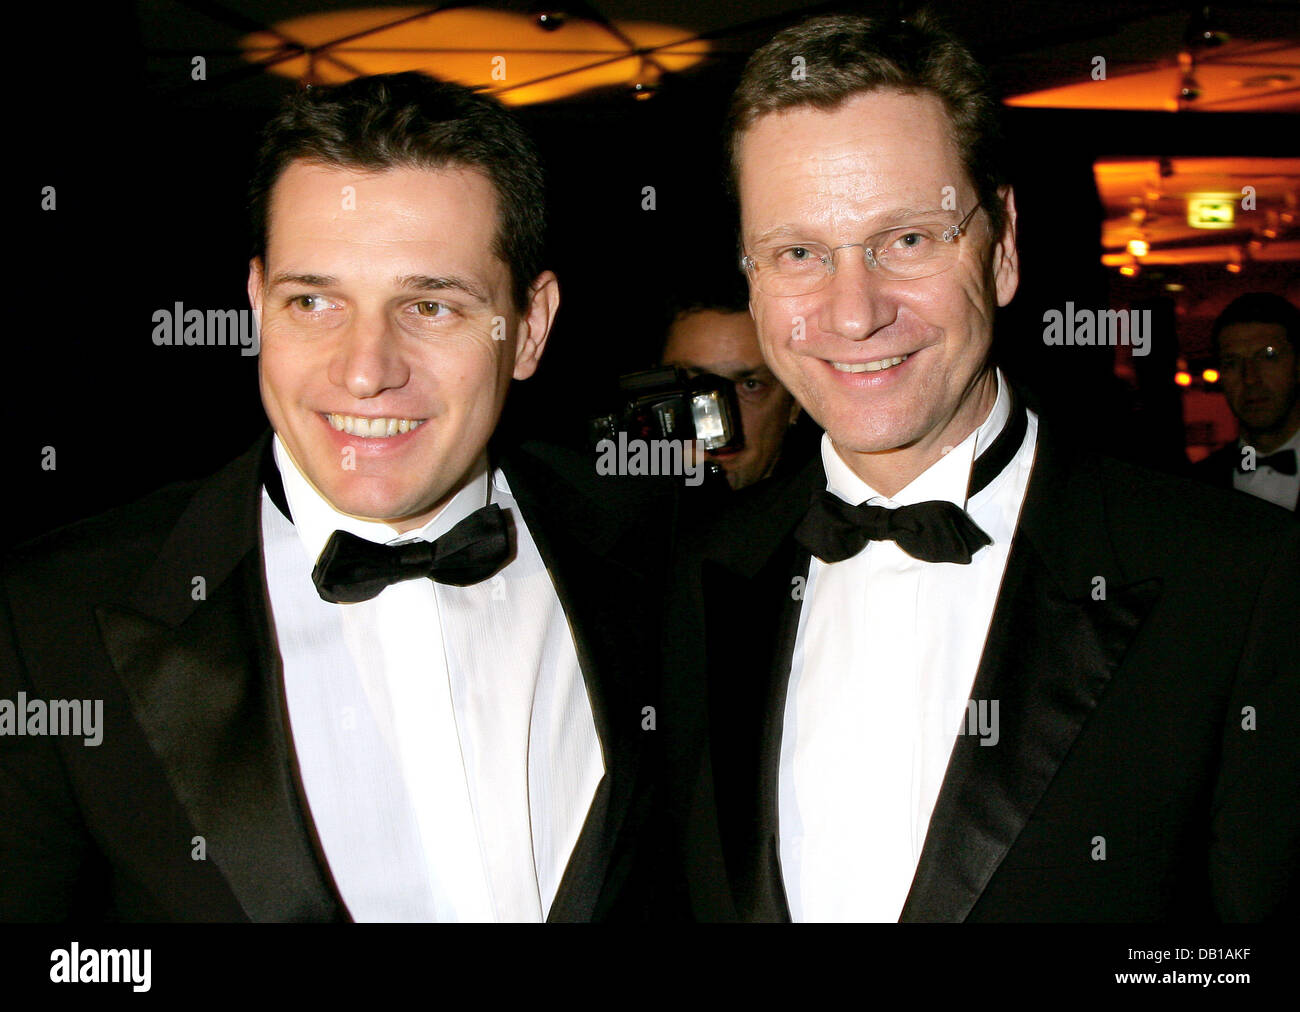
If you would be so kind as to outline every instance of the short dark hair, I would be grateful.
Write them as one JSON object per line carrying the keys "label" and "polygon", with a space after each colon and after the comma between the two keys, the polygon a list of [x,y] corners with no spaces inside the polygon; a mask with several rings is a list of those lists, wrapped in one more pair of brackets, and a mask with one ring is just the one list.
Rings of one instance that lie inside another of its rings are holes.
{"label": "short dark hair", "polygon": [[[670,326],[678,317],[701,311],[713,311],[723,313],[749,312],[749,291],[744,274],[738,269],[727,270],[707,270],[666,288],[664,301],[666,326]],[[739,257],[739,253],[724,263],[730,268]]]}
{"label": "short dark hair", "polygon": [[266,126],[249,189],[249,211],[253,239],[252,256],[265,259],[271,192],[278,177],[296,160],[359,170],[466,167],[481,170],[493,185],[498,202],[498,223],[492,251],[510,268],[514,303],[521,311],[527,308],[529,288],[542,269],[545,238],[544,177],[535,145],[514,117],[496,100],[465,87],[412,72],[359,78],[339,86],[314,86],[293,92]]}
{"label": "short dark hair", "polygon": [[[739,194],[739,148],[743,133],[763,115],[804,105],[831,112],[854,95],[883,89],[932,93],[942,101],[948,116],[952,138],[966,171],[990,220],[994,237],[1000,237],[1006,225],[1006,211],[997,191],[1006,182],[1002,165],[999,106],[987,74],[964,43],[946,29],[932,13],[924,9],[908,20],[875,19],[856,15],[829,15],[810,19],[779,33],[753,54],[746,65],[731,104],[725,132],[732,194]],[[796,59],[803,60],[804,76],[797,80],[792,72]]]}
{"label": "short dark hair", "polygon": [[1212,327],[1212,343],[1215,354],[1219,355],[1219,339],[1223,330],[1230,325],[1240,323],[1259,323],[1276,324],[1283,327],[1287,341],[1294,350],[1300,352],[1300,311],[1289,300],[1271,292],[1256,292],[1244,294],[1233,300],[1217,317]]}

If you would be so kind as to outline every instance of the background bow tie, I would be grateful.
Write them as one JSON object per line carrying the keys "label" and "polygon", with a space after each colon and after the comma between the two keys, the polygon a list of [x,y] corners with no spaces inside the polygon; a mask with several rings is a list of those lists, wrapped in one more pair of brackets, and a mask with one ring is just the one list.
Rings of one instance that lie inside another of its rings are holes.
{"label": "background bow tie", "polygon": [[513,555],[511,525],[498,504],[490,504],[471,514],[433,542],[420,540],[398,545],[377,544],[343,531],[335,531],[324,548],[313,571],[313,581],[322,599],[331,603],[354,603],[371,599],[392,583],[424,577],[455,586],[468,586],[489,578],[502,568]]}
{"label": "background bow tie", "polygon": [[797,541],[824,562],[836,562],[856,556],[870,540],[893,540],[908,554],[923,561],[969,564],[974,553],[993,541],[961,508],[950,502],[939,500],[927,501],[892,509],[875,505],[851,505],[827,490],[817,495],[795,534]]}
{"label": "background bow tie", "polygon": [[[1281,474],[1292,475],[1297,474],[1297,458],[1296,451],[1292,449],[1285,449],[1266,456],[1258,456],[1255,461],[1255,469],[1262,467],[1269,467]],[[1239,455],[1235,468],[1240,472],[1249,473],[1248,469],[1243,466],[1243,462]]]}

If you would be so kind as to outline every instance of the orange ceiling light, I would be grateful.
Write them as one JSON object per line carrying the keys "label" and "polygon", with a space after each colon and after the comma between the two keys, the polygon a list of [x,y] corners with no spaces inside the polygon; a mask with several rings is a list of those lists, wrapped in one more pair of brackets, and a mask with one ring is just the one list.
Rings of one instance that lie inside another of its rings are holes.
{"label": "orange ceiling light", "polygon": [[1187,61],[1171,50],[1164,59],[1126,64],[1117,60],[1107,66],[1105,79],[1093,80],[1085,67],[1077,82],[1016,95],[1006,99],[1008,105],[1030,107],[1163,111],[1193,108],[1199,111],[1259,112],[1300,112],[1300,45],[1292,39],[1256,42],[1232,41],[1219,48],[1197,54],[1194,69],[1197,96],[1191,101],[1179,101],[1188,71]]}
{"label": "orange ceiling light", "polygon": [[430,12],[428,8],[395,7],[358,9],[306,15],[276,24],[271,30],[247,35],[239,42],[245,58],[276,74],[311,83],[332,84],[367,75],[414,71],[480,88],[509,104],[522,105],[564,98],[597,88],[621,86],[642,97],[663,72],[679,72],[700,63],[710,52],[710,45],[683,28],[651,22],[601,23],[571,16],[544,28],[535,15],[476,7],[460,7]]}
{"label": "orange ceiling light", "polygon": [[1152,267],[1240,261],[1245,246],[1252,261],[1300,261],[1300,159],[1243,157],[1123,157],[1098,160],[1094,165],[1094,176],[1105,214],[1102,231],[1103,264],[1117,270],[1133,263],[1135,245],[1146,244],[1141,263]]}

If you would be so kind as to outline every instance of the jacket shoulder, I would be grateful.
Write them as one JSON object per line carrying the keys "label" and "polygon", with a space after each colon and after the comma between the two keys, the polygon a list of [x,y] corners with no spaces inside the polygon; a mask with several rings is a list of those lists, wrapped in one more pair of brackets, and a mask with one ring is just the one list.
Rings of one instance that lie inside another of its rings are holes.
{"label": "jacket shoulder", "polygon": [[80,576],[98,583],[126,578],[124,572],[155,557],[177,519],[183,512],[202,483],[197,480],[170,484],[135,501],[94,516],[61,527],[14,546],[0,564],[6,582],[36,578],[43,573],[56,575],[63,579],[78,580]]}
{"label": "jacket shoulder", "polygon": [[1300,569],[1300,524],[1290,512],[1245,493],[1143,468],[1138,465],[1102,457],[1097,465],[1108,537],[1116,555],[1135,576],[1159,576],[1184,587],[1187,591],[1223,601],[1253,599],[1262,584],[1277,577],[1288,565]]}
{"label": "jacket shoulder", "polygon": [[652,515],[660,509],[675,509],[680,493],[676,479],[664,476],[603,475],[597,472],[594,456],[567,446],[533,439],[513,446],[501,452],[501,462],[508,472],[522,473],[531,486],[559,483],[569,491],[615,515]]}
{"label": "jacket shoulder", "polygon": [[1224,486],[1230,486],[1232,473],[1237,459],[1237,446],[1235,442],[1229,442],[1198,461],[1189,465],[1188,474],[1198,480]]}
{"label": "jacket shoulder", "polygon": [[49,532],[13,547],[0,562],[0,577],[11,591],[27,589],[22,581],[46,580],[51,589],[63,586],[84,589],[90,587],[124,589],[132,578],[151,564],[177,534],[176,525],[188,514],[194,518],[193,529],[184,535],[193,538],[220,538],[228,535],[228,528],[246,523],[245,497],[252,492],[264,450],[269,446],[269,433],[262,436],[250,449],[206,478],[169,484],[135,501]]}

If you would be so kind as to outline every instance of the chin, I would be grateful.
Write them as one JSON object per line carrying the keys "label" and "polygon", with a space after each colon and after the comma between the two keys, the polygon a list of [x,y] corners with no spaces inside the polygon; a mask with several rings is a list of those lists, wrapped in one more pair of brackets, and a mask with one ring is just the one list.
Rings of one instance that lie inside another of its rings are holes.
{"label": "chin", "polygon": [[909,446],[921,436],[917,424],[883,424],[880,418],[850,416],[825,427],[836,447],[858,453],[873,453],[884,452]]}
{"label": "chin", "polygon": [[387,521],[415,513],[419,510],[406,505],[411,497],[382,488],[370,487],[358,487],[354,486],[332,490],[323,489],[328,500],[338,511],[368,520]]}

